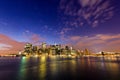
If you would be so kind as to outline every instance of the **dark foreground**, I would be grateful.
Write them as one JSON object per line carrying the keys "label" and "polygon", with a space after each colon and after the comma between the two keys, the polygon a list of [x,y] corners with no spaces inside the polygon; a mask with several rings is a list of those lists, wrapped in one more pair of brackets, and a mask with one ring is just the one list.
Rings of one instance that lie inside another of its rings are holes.
{"label": "dark foreground", "polygon": [[118,57],[90,57],[72,58],[63,58],[58,56],[50,57],[40,56],[42,57],[0,57],[0,80],[120,80],[120,58]]}

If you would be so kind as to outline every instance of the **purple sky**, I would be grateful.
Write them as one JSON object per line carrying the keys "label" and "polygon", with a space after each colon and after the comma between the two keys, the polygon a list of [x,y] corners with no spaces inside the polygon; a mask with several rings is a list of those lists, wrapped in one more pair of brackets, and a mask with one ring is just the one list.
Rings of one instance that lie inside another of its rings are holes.
{"label": "purple sky", "polygon": [[[55,44],[53,43],[62,44],[66,44],[72,46],[77,49],[82,49],[87,48],[95,52],[102,51],[120,51],[120,5],[120,1],[118,0],[11,0],[0,0],[0,49],[2,53],[6,51],[18,51],[23,49],[24,45],[25,42],[29,42],[35,44],[39,44],[42,42],[47,42],[47,44]],[[16,48],[15,46],[19,46],[18,45],[20,46]]]}

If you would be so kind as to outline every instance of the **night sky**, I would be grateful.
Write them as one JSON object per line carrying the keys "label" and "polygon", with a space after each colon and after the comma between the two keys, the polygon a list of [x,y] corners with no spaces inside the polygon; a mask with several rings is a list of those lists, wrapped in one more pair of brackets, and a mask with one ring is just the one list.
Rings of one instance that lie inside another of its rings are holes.
{"label": "night sky", "polygon": [[0,0],[0,52],[3,53],[6,51],[18,51],[23,49],[26,42],[29,42],[35,45],[37,45],[41,43],[41,42],[45,42],[48,44],[53,44],[55,43],[68,45],[74,47],[76,49],[82,49],[87,48],[94,52],[105,51],[120,51],[120,1],[118,0]]}

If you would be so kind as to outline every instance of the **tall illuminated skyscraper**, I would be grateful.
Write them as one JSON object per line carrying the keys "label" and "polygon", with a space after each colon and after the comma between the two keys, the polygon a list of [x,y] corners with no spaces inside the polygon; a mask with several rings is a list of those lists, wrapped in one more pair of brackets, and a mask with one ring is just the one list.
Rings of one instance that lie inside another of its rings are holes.
{"label": "tall illuminated skyscraper", "polygon": [[42,44],[42,49],[46,49],[46,43],[44,41]]}
{"label": "tall illuminated skyscraper", "polygon": [[85,55],[89,55],[89,50],[87,49],[85,49],[84,53]]}
{"label": "tall illuminated skyscraper", "polygon": [[27,43],[24,48],[26,53],[31,54],[32,54],[32,44],[28,43]]}

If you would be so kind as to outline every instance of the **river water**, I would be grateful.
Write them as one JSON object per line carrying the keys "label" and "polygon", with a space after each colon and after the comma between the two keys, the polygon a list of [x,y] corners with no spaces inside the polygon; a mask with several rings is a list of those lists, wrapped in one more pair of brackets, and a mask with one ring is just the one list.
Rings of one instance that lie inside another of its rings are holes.
{"label": "river water", "polygon": [[42,56],[40,57],[0,57],[0,80],[120,80],[120,57],[113,57],[115,56],[107,57],[89,57],[71,58],[72,57],[66,58],[58,56],[54,56],[50,57],[46,56]]}

